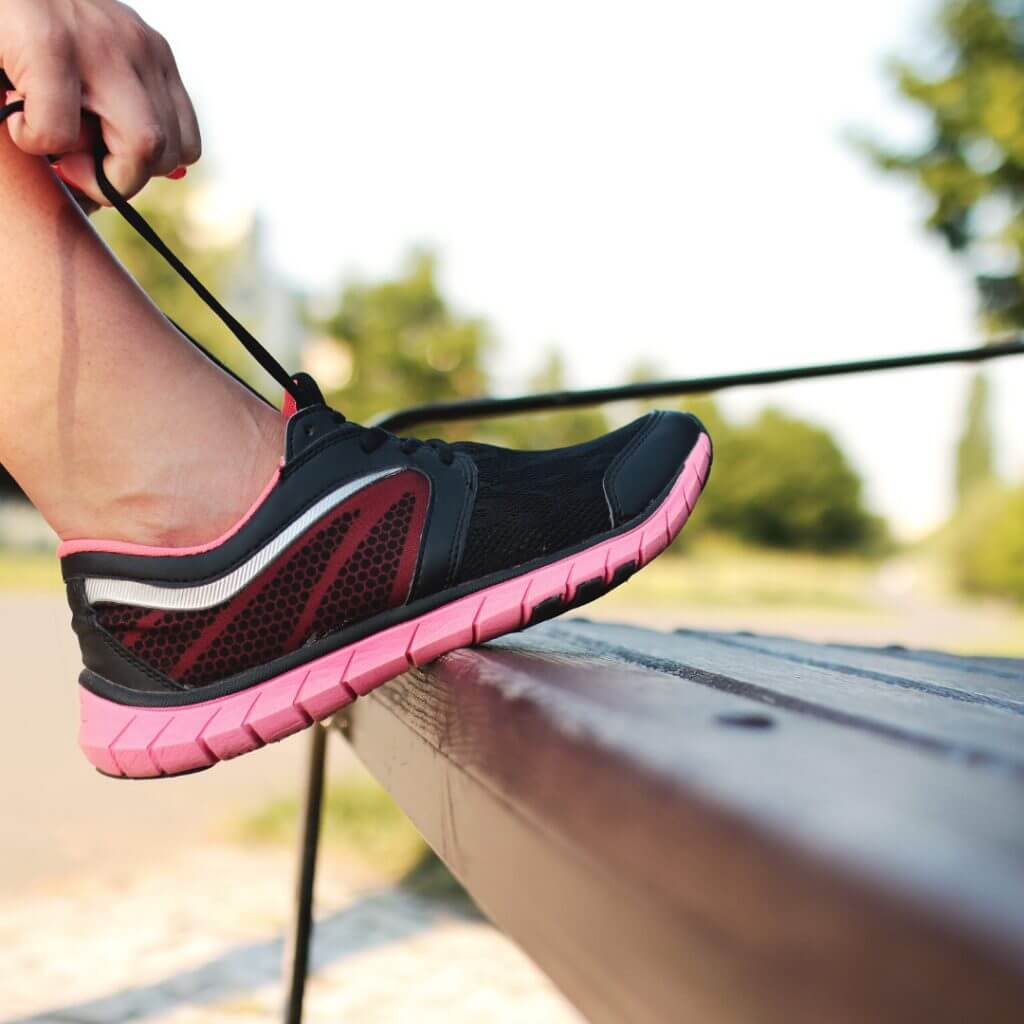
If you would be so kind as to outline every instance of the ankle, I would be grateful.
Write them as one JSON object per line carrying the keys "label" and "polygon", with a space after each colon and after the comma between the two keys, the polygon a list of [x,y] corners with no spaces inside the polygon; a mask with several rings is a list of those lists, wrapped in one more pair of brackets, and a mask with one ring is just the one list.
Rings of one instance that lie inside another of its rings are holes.
{"label": "ankle", "polygon": [[102,499],[91,509],[85,501],[77,506],[73,520],[56,530],[63,540],[89,538],[154,547],[190,547],[208,544],[231,530],[255,504],[277,471],[283,450],[284,425],[277,411],[255,402],[231,423],[229,432],[210,431],[207,443],[197,443],[195,438],[183,439],[181,444],[147,453],[147,458],[120,475],[117,481],[103,489]]}

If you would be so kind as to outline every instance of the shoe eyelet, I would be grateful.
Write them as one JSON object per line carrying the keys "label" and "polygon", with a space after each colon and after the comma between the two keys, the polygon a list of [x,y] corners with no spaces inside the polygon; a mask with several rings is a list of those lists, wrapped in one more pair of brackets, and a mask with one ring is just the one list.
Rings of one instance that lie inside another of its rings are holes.
{"label": "shoe eyelet", "polygon": [[307,437],[311,437],[315,434],[316,430],[315,426],[311,424],[306,424],[304,432]]}

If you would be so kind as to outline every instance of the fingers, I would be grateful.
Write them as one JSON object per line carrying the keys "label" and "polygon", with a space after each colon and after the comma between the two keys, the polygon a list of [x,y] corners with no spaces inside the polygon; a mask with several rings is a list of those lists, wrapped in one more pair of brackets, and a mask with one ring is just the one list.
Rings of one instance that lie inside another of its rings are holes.
{"label": "fingers", "polygon": [[173,136],[169,128],[170,112],[158,106],[158,97],[151,94],[137,74],[133,71],[130,85],[100,97],[95,107],[96,113],[100,116],[104,140],[109,153],[104,162],[105,173],[115,188],[127,197],[136,194],[163,163],[169,144],[173,146]]}
{"label": "fingers", "polygon": [[24,113],[11,117],[9,130],[14,143],[25,152],[41,156],[63,153],[74,147],[78,141],[81,123],[81,86],[78,71],[74,64],[72,50],[58,45],[37,59],[18,82],[18,90],[25,99]]}
{"label": "fingers", "polygon": [[[195,162],[201,151],[198,126],[189,100],[182,87],[181,94],[187,106],[187,116],[181,113],[181,104],[169,98],[170,85],[154,85],[151,92],[139,83],[135,87],[135,99],[122,98],[123,102],[113,108],[104,107],[106,112],[100,123],[108,154],[104,161],[104,171],[113,186],[126,197],[134,195],[153,177],[162,175],[176,180],[185,176],[185,166]],[[95,174],[94,133],[100,129],[95,119],[83,121],[82,135],[73,150],[60,158],[58,173],[61,178],[98,205],[110,206],[99,187]],[[144,137],[147,129],[153,134],[147,141]]]}
{"label": "fingers", "polygon": [[[175,173],[179,167],[195,163],[201,155],[202,147],[199,126],[192,102],[180,79],[170,51],[167,47],[160,60],[134,69],[119,89],[101,92],[92,106],[101,119],[104,142],[108,150],[103,168],[111,184],[126,197],[134,196],[154,176],[183,176]],[[81,191],[102,205],[109,205],[97,185],[90,146],[89,151],[76,153],[61,161],[65,175],[75,181]]]}
{"label": "fingers", "polygon": [[167,82],[169,93],[177,115],[181,144],[181,164],[187,166],[196,163],[202,154],[202,141],[197,117],[191,100],[175,69],[168,76]]}
{"label": "fingers", "polygon": [[151,177],[167,175],[182,163],[181,136],[179,119],[177,110],[171,99],[167,81],[161,69],[154,72],[139,72],[150,104],[152,116],[157,120],[164,143],[160,152],[145,169]]}
{"label": "fingers", "polygon": [[173,174],[179,166],[194,163],[201,154],[201,140],[195,112],[167,41],[129,8],[115,0],[1,0],[0,5],[0,59],[25,101],[25,112],[7,120],[12,139],[25,153],[59,156],[63,176],[94,201],[108,206],[96,182],[91,141],[82,127],[95,120],[82,117],[82,107],[98,117],[106,150],[104,170],[112,185],[127,198],[137,193],[152,176]]}
{"label": "fingers", "polygon": [[173,53],[169,45],[162,36],[157,35],[155,44],[168,95],[176,116],[180,145],[180,166],[187,166],[196,163],[201,156],[202,146],[199,124],[192,101],[184,85]]}
{"label": "fingers", "polygon": [[[170,173],[183,162],[182,133],[177,105],[172,99],[167,81],[162,73],[144,71],[146,80],[132,67],[116,78],[117,88],[101,88],[90,105],[100,119],[103,138],[108,154],[104,160],[104,171],[111,184],[125,197],[134,196],[152,177]],[[79,189],[98,203],[109,206],[96,181],[91,147],[82,146],[60,160],[65,176],[74,181]]]}

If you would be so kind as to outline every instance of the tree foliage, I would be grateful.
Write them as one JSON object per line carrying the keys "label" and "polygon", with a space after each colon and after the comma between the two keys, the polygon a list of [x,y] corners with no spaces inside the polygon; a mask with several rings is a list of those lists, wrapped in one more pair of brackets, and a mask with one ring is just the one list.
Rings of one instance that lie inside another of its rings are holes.
{"label": "tree foliage", "polygon": [[[928,139],[914,151],[874,146],[872,152],[881,167],[909,177],[932,199],[927,223],[975,273],[982,318],[989,330],[1018,330],[1024,327],[1024,0],[941,0],[935,25],[942,56],[929,67],[898,61],[892,68],[900,91],[929,121]],[[995,475],[987,379],[978,372],[970,383],[964,427],[956,451],[957,514],[953,523],[955,572],[961,585],[970,591],[1024,599],[1024,490],[1001,487]]]}
{"label": "tree foliage", "polygon": [[935,23],[942,57],[925,67],[904,60],[893,64],[893,76],[903,96],[929,119],[928,137],[921,147],[902,149],[874,144],[869,147],[880,167],[913,179],[932,200],[926,224],[944,238],[952,250],[968,259],[975,271],[984,320],[994,331],[1024,327],[1024,0],[943,0]]}
{"label": "tree foliage", "polygon": [[[699,513],[683,533],[683,547],[706,530],[729,535],[751,544],[828,553],[877,551],[887,543],[886,525],[864,506],[862,482],[831,434],[823,428],[769,407],[750,423],[732,423],[711,395],[686,396],[676,406],[699,417],[715,446],[711,477],[701,499]],[[640,362],[628,376],[632,383],[655,377],[651,366]],[[643,402],[637,411],[643,411],[665,403]]]}
{"label": "tree foliage", "polygon": [[[716,450],[711,480],[702,500],[702,519],[706,527],[728,533],[750,543],[782,548],[832,552],[872,549],[884,539],[884,526],[865,508],[861,480],[827,430],[770,408],[749,423],[730,425],[710,403],[706,409],[696,409],[711,431]],[[717,419],[714,429],[706,422]]]}
{"label": "tree foliage", "polygon": [[992,434],[989,413],[989,387],[987,377],[980,371],[972,377],[969,390],[963,431],[957,445],[956,456],[956,497],[959,507],[980,487],[992,481],[995,476]]}
{"label": "tree foliage", "polygon": [[[456,313],[439,290],[436,259],[429,251],[415,251],[396,277],[372,283],[356,282],[343,289],[333,310],[317,319],[317,325],[343,360],[345,383],[330,390],[330,400],[350,417],[365,422],[383,413],[416,404],[479,396],[491,390],[485,362],[495,345],[485,321]],[[496,444],[536,449],[569,445],[592,438],[608,430],[605,416],[598,410],[576,410],[569,412],[439,426],[425,425],[428,432],[451,438],[475,438]],[[567,386],[564,361],[556,350],[550,350],[526,387],[531,392],[559,390]]]}
{"label": "tree foliage", "polygon": [[376,283],[357,282],[344,287],[333,309],[318,319],[318,327],[337,345],[349,364],[348,381],[332,390],[328,398],[351,418],[366,422],[382,413],[429,401],[450,400],[483,394],[487,382],[482,362],[492,340],[483,321],[454,313],[438,288],[435,259],[429,252],[414,252],[397,278]]}
{"label": "tree foliage", "polygon": [[1010,488],[991,483],[974,490],[954,525],[954,566],[959,584],[967,591],[1024,602],[1024,487]]}

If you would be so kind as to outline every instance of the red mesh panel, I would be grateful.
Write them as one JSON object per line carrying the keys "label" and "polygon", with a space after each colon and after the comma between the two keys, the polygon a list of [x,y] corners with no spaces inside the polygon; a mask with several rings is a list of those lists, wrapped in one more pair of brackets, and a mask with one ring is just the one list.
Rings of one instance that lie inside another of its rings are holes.
{"label": "red mesh panel", "polygon": [[98,624],[148,664],[183,684],[195,686],[230,676],[290,652],[315,639],[406,601],[416,567],[429,493],[428,482],[421,474],[408,470],[370,486],[328,514],[296,540],[240,593],[221,605],[198,612],[157,611],[111,604],[96,607]]}
{"label": "red mesh panel", "polygon": [[404,597],[401,568],[416,507],[415,495],[407,492],[400,500],[393,504],[369,532],[334,579],[320,603],[313,620],[313,635],[327,634],[334,629],[337,622],[356,622],[382,609],[399,604]]}

